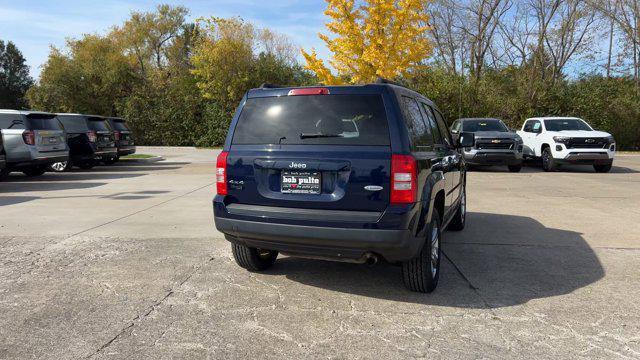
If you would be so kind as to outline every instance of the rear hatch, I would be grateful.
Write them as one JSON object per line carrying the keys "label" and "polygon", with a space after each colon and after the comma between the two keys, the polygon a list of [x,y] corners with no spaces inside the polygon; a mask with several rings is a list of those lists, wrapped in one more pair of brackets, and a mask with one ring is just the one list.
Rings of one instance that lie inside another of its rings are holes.
{"label": "rear hatch", "polygon": [[96,133],[96,144],[99,150],[106,151],[116,147],[115,140],[113,132],[106,119],[98,117],[89,117],[87,122],[88,128]]}
{"label": "rear hatch", "polygon": [[247,99],[235,128],[227,161],[229,200],[234,203],[297,208],[366,211],[383,211],[389,203],[389,194],[391,151],[387,118],[381,94],[361,94],[327,95],[260,97]]}
{"label": "rear hatch", "polygon": [[67,149],[65,132],[63,127],[54,114],[40,114],[36,113],[27,115],[27,130],[32,132],[36,147],[38,151],[44,153],[48,152],[63,151]]}
{"label": "rear hatch", "polygon": [[120,120],[113,120],[110,122],[113,128],[116,141],[118,142],[118,146],[133,146],[134,143],[131,131],[124,121]]}

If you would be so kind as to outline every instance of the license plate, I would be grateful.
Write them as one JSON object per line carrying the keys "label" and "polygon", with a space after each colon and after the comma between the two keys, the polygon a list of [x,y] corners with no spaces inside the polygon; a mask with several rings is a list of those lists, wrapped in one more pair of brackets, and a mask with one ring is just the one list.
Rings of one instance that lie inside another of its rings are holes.
{"label": "license plate", "polygon": [[281,193],[300,194],[321,194],[321,176],[319,172],[283,171],[281,175]]}

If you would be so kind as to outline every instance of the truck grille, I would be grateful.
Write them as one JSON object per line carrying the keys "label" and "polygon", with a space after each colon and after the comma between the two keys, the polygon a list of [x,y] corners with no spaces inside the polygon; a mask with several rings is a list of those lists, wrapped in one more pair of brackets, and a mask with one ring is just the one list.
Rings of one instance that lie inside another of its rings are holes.
{"label": "truck grille", "polygon": [[608,142],[607,138],[572,138],[565,142],[567,149],[600,149],[608,147]]}
{"label": "truck grille", "polygon": [[476,141],[476,148],[480,150],[489,149],[495,150],[493,149],[511,150],[514,148],[514,144],[513,140],[505,139],[480,139]]}

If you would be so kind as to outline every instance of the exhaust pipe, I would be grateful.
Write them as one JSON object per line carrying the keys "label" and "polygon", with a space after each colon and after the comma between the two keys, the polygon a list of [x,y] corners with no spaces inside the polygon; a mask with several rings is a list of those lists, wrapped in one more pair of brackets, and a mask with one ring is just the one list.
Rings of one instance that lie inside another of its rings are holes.
{"label": "exhaust pipe", "polygon": [[366,253],[364,256],[365,262],[367,265],[372,266],[376,265],[377,264],[379,260],[378,256],[372,253]]}

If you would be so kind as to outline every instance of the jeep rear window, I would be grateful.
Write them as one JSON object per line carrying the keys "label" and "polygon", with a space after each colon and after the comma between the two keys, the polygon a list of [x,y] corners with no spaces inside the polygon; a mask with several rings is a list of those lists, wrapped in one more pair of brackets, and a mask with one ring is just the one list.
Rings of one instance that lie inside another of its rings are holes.
{"label": "jeep rear window", "polygon": [[313,95],[311,96],[293,96],[250,98],[245,103],[234,132],[232,143],[247,145],[280,144],[365,145],[390,145],[387,120],[381,95]]}
{"label": "jeep rear window", "polygon": [[31,115],[27,115],[28,123],[28,128],[31,130],[63,130],[62,126],[56,117],[45,116]]}

